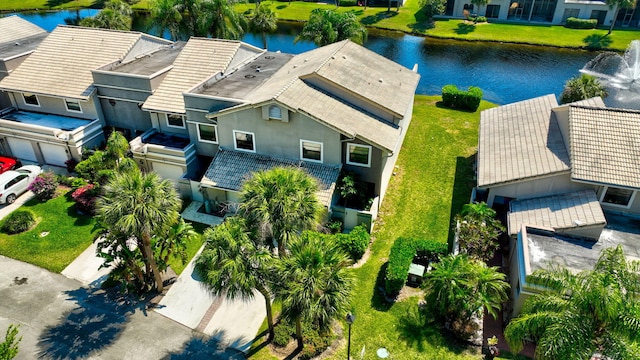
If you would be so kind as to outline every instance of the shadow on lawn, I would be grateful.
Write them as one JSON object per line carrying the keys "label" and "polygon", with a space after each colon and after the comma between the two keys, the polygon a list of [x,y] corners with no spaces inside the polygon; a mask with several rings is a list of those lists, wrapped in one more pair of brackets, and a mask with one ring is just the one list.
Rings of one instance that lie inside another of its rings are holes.
{"label": "shadow on lawn", "polygon": [[426,312],[416,305],[407,309],[406,313],[399,318],[398,332],[400,340],[405,342],[407,346],[412,348],[419,352],[423,352],[434,346],[447,348],[447,352],[458,354],[468,350],[468,346],[462,343],[435,323]]}
{"label": "shadow on lawn", "polygon": [[359,21],[365,26],[372,25],[379,22],[380,21],[385,19],[394,17],[398,15],[398,13],[394,11],[387,12],[385,9],[384,11],[380,11],[378,12],[374,15],[370,15],[363,18]]}
{"label": "shadow on lawn", "polygon": [[39,349],[39,357],[50,359],[75,359],[86,358],[94,352],[110,345],[118,338],[125,327],[129,317],[138,310],[146,311],[146,302],[114,291],[106,292],[102,290],[96,290],[83,288],[65,292],[69,300],[78,304],[62,318],[60,324],[46,328],[41,335],[37,345]]}
{"label": "shadow on lawn", "polygon": [[371,300],[371,305],[375,310],[382,311],[388,311],[392,307],[393,303],[386,300],[385,291],[385,284],[386,270],[388,266],[388,262],[385,262],[380,268],[376,278],[375,287]]}
{"label": "shadow on lawn", "polygon": [[434,28],[435,24],[432,19],[428,19],[426,15],[425,16],[425,12],[421,7],[414,15],[416,22],[411,24],[406,25],[413,31],[411,32],[419,34],[426,32],[424,31]]}
{"label": "shadow on lawn", "polygon": [[601,49],[610,46],[613,41],[608,35],[601,35],[593,34],[584,38],[583,41],[588,49],[593,50]]}
{"label": "shadow on lawn", "polygon": [[47,7],[51,8],[63,5],[72,1],[73,0],[47,0],[46,5]]}
{"label": "shadow on lawn", "polygon": [[475,28],[476,30],[475,24],[463,23],[459,23],[454,31],[456,34],[465,35],[475,31]]}
{"label": "shadow on lawn", "polygon": [[[456,214],[458,214],[462,208],[463,205],[469,203],[472,190],[476,183],[473,167],[476,160],[476,154],[468,157],[456,157],[456,169],[453,187],[450,218],[452,222]],[[448,241],[449,246],[451,249],[455,233],[453,223],[449,228]]]}

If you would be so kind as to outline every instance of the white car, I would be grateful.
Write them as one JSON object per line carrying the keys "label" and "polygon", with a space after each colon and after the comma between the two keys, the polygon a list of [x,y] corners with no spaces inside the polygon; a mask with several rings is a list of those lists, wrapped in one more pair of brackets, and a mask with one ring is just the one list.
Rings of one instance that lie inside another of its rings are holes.
{"label": "white car", "polygon": [[0,175],[0,204],[11,203],[15,202],[16,198],[28,190],[28,187],[43,170],[38,166],[32,165],[27,165],[14,170],[6,171]]}

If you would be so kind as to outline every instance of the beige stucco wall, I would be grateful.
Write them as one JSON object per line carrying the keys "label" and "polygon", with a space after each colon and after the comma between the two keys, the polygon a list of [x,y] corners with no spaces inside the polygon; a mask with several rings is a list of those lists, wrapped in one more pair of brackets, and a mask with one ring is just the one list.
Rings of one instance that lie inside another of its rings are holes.
{"label": "beige stucco wall", "polygon": [[96,108],[95,98],[91,97],[88,101],[78,101],[83,111],[79,112],[68,111],[66,108],[64,98],[47,96],[41,95],[37,95],[40,106],[33,106],[25,104],[24,99],[21,93],[12,92],[10,96],[13,96],[16,108],[27,111],[41,112],[58,115],[86,119],[96,119],[100,118],[100,109]]}

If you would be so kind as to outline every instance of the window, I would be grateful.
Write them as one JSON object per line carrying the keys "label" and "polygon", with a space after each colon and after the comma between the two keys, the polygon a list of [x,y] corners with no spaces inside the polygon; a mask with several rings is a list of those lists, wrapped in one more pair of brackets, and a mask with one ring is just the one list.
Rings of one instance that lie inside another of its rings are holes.
{"label": "window", "polygon": [[304,140],[300,140],[300,156],[302,160],[317,162],[323,162],[323,156],[322,152],[323,148],[323,143],[319,142]]}
{"label": "window", "polygon": [[561,22],[564,23],[565,23],[568,18],[572,17],[577,18],[579,15],[579,9],[570,8],[566,8],[564,11],[563,16]]}
{"label": "window", "polygon": [[499,16],[500,9],[500,5],[487,5],[485,15],[488,18],[498,18]]}
{"label": "window", "polygon": [[170,127],[181,128],[185,128],[184,121],[184,117],[181,115],[167,114],[167,125]]}
{"label": "window", "polygon": [[347,145],[347,155],[346,164],[353,165],[370,167],[371,163],[371,146],[349,143]]}
{"label": "window", "polygon": [[68,111],[75,112],[82,112],[82,110],[79,102],[75,100],[65,99],[65,105]]}
{"label": "window", "polygon": [[217,143],[217,128],[215,125],[197,124],[198,132],[198,137],[199,141],[204,142],[213,143]]}
{"label": "window", "polygon": [[601,202],[609,204],[614,205],[625,207],[629,207],[631,203],[634,196],[634,191],[632,190],[618,188],[612,187],[607,187],[602,197]]}
{"label": "window", "polygon": [[275,105],[271,105],[269,108],[269,119],[274,119],[281,120],[282,118],[282,112],[280,107]]}
{"label": "window", "polygon": [[236,150],[255,152],[255,148],[254,133],[239,131],[233,130],[235,142],[234,144]]}
{"label": "window", "polygon": [[26,105],[35,106],[40,106],[39,101],[36,94],[30,93],[23,93],[22,95],[24,99],[24,101]]}

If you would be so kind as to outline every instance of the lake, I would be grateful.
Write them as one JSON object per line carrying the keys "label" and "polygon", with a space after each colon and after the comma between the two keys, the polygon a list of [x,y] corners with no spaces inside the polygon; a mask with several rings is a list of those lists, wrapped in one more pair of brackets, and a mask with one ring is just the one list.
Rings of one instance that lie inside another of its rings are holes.
{"label": "lake", "polygon": [[[459,87],[477,86],[484,90],[484,99],[499,104],[505,104],[551,93],[559,95],[567,79],[577,75],[579,70],[598,53],[596,52],[507,44],[453,41],[420,37],[394,32],[372,30],[364,46],[411,69],[416,63],[421,77],[417,90],[417,94],[440,94],[442,87],[447,84],[454,84]],[[260,34],[246,34],[242,40],[258,47],[264,47],[265,40],[268,50],[297,54],[315,48],[314,43],[303,41],[295,43],[294,39],[301,25],[297,23],[280,23],[278,31],[265,37]],[[51,32],[57,25],[70,20],[94,15],[98,10],[84,9],[77,11],[68,11],[23,13],[17,14]],[[134,20],[134,29],[154,34],[156,32],[149,20],[144,14],[138,14]]]}

